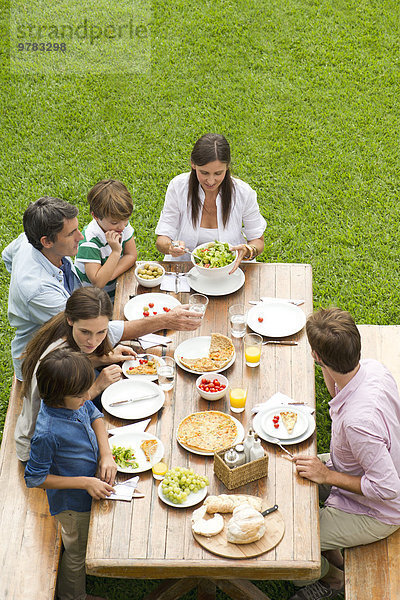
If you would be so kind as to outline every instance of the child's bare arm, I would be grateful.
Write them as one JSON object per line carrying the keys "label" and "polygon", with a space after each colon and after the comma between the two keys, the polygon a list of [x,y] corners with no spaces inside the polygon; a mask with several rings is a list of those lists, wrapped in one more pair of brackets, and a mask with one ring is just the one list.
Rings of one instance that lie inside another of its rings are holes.
{"label": "child's bare arm", "polygon": [[99,478],[109,484],[114,484],[115,477],[117,472],[117,466],[113,458],[111,450],[108,441],[108,437],[103,418],[97,418],[92,423],[92,427],[96,435],[99,448],[100,459],[99,462]]}
{"label": "child's bare arm", "polygon": [[137,258],[137,251],[135,241],[132,236],[125,244],[123,254],[115,268],[113,273],[111,279],[114,279],[131,268],[136,262]]}
{"label": "child's bare arm", "polygon": [[92,284],[100,288],[104,288],[106,284],[114,278],[114,272],[119,262],[122,249],[121,238],[121,234],[115,231],[110,231],[105,234],[108,243],[111,249],[111,253],[104,264],[102,265],[98,263],[86,263],[85,268],[86,274]]}

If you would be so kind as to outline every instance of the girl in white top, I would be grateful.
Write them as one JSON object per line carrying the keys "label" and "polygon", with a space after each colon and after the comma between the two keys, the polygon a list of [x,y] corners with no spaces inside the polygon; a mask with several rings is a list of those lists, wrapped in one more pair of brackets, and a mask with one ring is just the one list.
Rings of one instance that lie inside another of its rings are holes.
{"label": "girl in white top", "polygon": [[230,243],[234,249],[238,251],[238,257],[231,272],[235,271],[243,259],[252,260],[263,251],[266,222],[260,213],[256,192],[245,182],[230,176],[230,145],[222,134],[206,134],[197,141],[191,153],[191,172],[176,176],[170,183],[167,190],[164,206],[156,230],[157,238],[156,245],[159,251],[166,255],[165,260],[190,260],[189,252],[202,243],[216,240]]}

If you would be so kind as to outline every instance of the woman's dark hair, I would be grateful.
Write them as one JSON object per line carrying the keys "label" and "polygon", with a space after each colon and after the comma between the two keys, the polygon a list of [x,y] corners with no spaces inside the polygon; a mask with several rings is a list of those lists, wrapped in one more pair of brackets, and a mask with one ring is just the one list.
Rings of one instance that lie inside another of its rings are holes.
{"label": "woman's dark hair", "polygon": [[[233,183],[229,167],[231,158],[229,143],[223,135],[210,133],[202,136],[194,145],[191,155],[191,162],[197,166],[203,166],[211,162],[218,161],[226,164],[228,168],[224,179],[220,186],[222,205],[222,211],[223,225],[225,226],[229,219],[232,207]],[[198,191],[199,183],[195,169],[192,167],[189,179],[188,196],[188,206],[191,210],[191,216],[193,227],[197,225],[201,212],[201,204]]]}
{"label": "woman's dark hair", "polygon": [[42,359],[38,367],[36,376],[39,393],[46,405],[56,407],[63,407],[65,396],[80,396],[87,392],[94,382],[94,369],[88,357],[80,352],[75,352],[65,348],[60,348],[51,352]]}
{"label": "woman's dark hair", "polygon": [[[22,373],[23,377],[23,385],[22,394],[26,396],[30,387],[32,377],[36,366],[40,358],[50,344],[61,338],[65,339],[68,346],[71,350],[80,351],[72,335],[72,326],[68,324],[68,320],[73,323],[79,320],[93,319],[104,315],[110,320],[112,316],[112,303],[107,293],[103,290],[96,287],[89,286],[76,289],[68,299],[66,304],[65,311],[55,316],[41,327],[28,344],[23,355]],[[92,353],[97,356],[107,355],[113,349],[107,335],[100,345]]]}
{"label": "woman's dark hair", "polygon": [[43,236],[47,237],[49,241],[55,242],[58,233],[63,229],[65,220],[70,220],[76,217],[78,213],[78,208],[61,199],[50,197],[43,197],[28,206],[23,215],[23,227],[28,240],[36,249],[41,250],[43,247],[40,240]]}

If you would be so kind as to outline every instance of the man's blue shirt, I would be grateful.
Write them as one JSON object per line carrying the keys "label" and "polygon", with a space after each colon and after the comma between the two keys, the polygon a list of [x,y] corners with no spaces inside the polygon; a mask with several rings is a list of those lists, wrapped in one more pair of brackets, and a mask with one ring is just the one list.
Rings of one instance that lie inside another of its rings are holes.
{"label": "man's blue shirt", "polygon": [[[8,304],[8,316],[10,325],[16,329],[16,333],[11,345],[11,349],[16,377],[22,381],[20,356],[38,328],[52,317],[65,309],[65,305],[70,293],[64,286],[64,275],[62,270],[54,265],[38,250],[29,243],[24,232],[3,250],[2,255],[6,268],[11,274]],[[69,256],[63,259],[70,263],[72,271],[69,286],[72,291],[81,285],[80,281],[75,272]]]}
{"label": "man's blue shirt", "polygon": [[[34,436],[31,441],[31,452],[25,471],[25,479],[27,487],[36,487],[44,482],[48,474],[69,477],[82,476],[93,477],[96,473],[98,461],[98,448],[97,439],[91,423],[104,415],[89,400],[82,407],[76,410],[61,408],[48,407],[42,401],[40,410],[38,414]],[[91,497],[85,490],[73,489],[46,489],[51,514],[55,515],[64,510],[72,510],[80,512],[90,511],[91,505]]]}

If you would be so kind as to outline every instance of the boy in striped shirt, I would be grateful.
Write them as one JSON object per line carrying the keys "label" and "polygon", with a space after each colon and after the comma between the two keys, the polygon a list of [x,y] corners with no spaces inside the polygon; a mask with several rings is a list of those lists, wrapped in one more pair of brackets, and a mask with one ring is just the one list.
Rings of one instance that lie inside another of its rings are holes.
{"label": "boy in striped shirt", "polygon": [[83,285],[94,285],[105,290],[113,300],[115,294],[116,278],[135,264],[137,257],[137,251],[133,235],[134,231],[129,222],[133,209],[133,202],[130,194],[124,184],[117,180],[110,179],[100,181],[88,192],[88,201],[93,219],[82,231],[84,239],[80,242],[75,262],[75,268]]}

